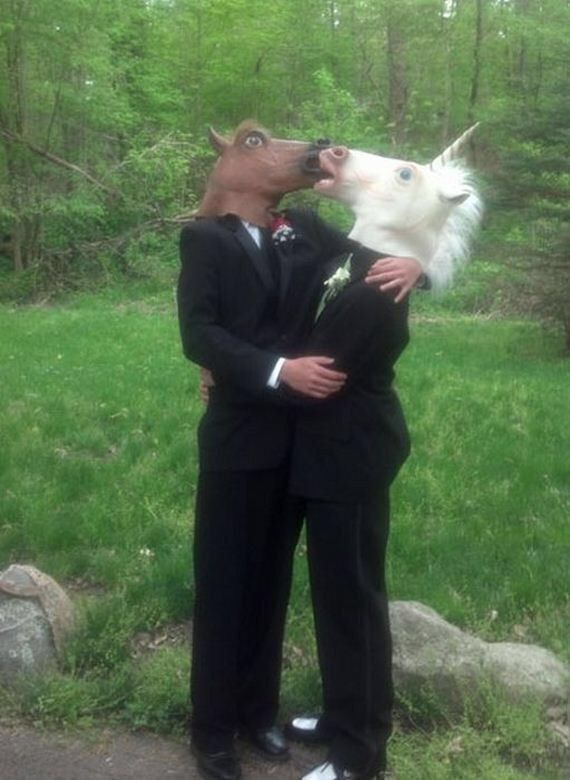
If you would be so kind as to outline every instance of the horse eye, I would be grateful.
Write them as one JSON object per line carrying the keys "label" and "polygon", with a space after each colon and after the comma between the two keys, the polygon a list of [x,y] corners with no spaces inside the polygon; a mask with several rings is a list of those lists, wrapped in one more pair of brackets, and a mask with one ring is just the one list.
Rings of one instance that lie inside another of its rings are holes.
{"label": "horse eye", "polygon": [[263,144],[263,140],[261,136],[257,134],[251,134],[246,137],[245,141],[245,145],[250,148],[255,148],[260,146]]}
{"label": "horse eye", "polygon": [[398,173],[399,178],[404,181],[407,182],[411,180],[413,175],[413,172],[411,168],[406,167],[401,169],[400,169]]}

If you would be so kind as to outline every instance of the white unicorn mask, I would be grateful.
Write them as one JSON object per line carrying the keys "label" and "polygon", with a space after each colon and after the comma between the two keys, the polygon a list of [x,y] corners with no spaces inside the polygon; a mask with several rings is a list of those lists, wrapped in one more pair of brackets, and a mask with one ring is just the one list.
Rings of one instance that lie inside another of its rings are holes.
{"label": "white unicorn mask", "polygon": [[469,171],[456,161],[477,124],[466,132],[428,165],[384,157],[342,147],[333,147],[320,153],[321,168],[331,177],[317,182],[315,189],[322,194],[344,203],[352,209],[357,219],[349,236],[368,247],[389,255],[415,257],[437,290],[450,285],[456,268],[468,259],[471,238],[480,221],[482,205]]}

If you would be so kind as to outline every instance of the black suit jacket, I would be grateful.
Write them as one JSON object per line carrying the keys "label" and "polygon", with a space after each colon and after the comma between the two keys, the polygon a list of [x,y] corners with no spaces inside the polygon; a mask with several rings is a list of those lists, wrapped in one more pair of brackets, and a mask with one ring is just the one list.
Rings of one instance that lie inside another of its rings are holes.
{"label": "black suit jacket", "polygon": [[[233,215],[195,220],[183,228],[180,241],[181,269],[178,286],[178,305],[180,329],[184,352],[189,359],[210,369],[217,383],[199,427],[198,435],[200,466],[206,470],[260,469],[272,468],[284,462],[290,450],[293,432],[294,410],[279,402],[278,394],[266,386],[272,370],[279,356],[292,357],[302,352],[313,321],[327,260],[343,251],[351,244],[343,234],[333,229],[309,211],[291,210],[286,212],[297,237],[269,252],[259,249],[239,219]],[[278,263],[277,272],[273,275],[270,262]]]}
{"label": "black suit jacket", "polygon": [[391,483],[410,451],[409,436],[400,401],[392,387],[395,363],[409,340],[408,323],[408,301],[395,304],[391,294],[380,293],[361,281],[377,253],[363,248],[352,256],[352,281],[324,310],[316,324],[307,345],[308,353],[335,355],[337,367],[349,373],[344,390],[337,396],[299,411],[294,440],[291,468],[291,491],[295,494],[318,499],[358,503],[372,500],[377,490]]}

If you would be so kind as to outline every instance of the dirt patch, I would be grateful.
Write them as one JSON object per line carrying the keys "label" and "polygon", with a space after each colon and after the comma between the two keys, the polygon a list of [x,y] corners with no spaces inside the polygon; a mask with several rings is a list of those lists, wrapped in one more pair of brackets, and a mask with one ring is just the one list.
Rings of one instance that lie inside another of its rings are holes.
{"label": "dirt patch", "polygon": [[107,587],[101,583],[95,581],[85,577],[73,577],[67,579],[62,582],[62,586],[65,590],[72,601],[80,597],[100,597],[106,595],[108,591]]}
{"label": "dirt patch", "polygon": [[132,657],[137,658],[143,657],[165,647],[177,647],[189,645],[191,641],[192,627],[191,621],[187,621],[183,623],[173,623],[164,625],[160,628],[154,631],[144,631],[138,632],[131,638],[131,653]]}
{"label": "dirt patch", "polygon": [[[0,777],[12,780],[99,780],[106,778],[117,780],[198,780],[199,775],[187,744],[150,735],[105,731],[87,739],[46,732],[40,732],[26,726],[0,725]],[[322,751],[293,745],[291,761],[281,765],[272,764],[255,757],[244,744],[237,744],[241,756],[244,780],[297,780],[310,768],[321,760]]]}

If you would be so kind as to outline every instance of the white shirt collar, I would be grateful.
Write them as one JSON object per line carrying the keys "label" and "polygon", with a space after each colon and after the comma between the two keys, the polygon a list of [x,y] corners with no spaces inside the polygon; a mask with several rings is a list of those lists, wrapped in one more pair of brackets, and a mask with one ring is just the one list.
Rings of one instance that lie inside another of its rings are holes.
{"label": "white shirt collar", "polygon": [[242,223],[249,233],[259,248],[261,247],[261,234],[259,226],[247,221],[242,219]]}

